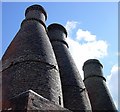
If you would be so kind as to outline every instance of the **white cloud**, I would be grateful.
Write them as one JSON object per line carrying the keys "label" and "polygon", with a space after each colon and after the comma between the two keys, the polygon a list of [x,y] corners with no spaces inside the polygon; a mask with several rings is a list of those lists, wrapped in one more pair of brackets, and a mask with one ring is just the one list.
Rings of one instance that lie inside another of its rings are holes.
{"label": "white cloud", "polygon": [[[89,31],[83,31],[82,29],[78,29],[77,32],[73,32],[76,33],[76,37],[73,37],[76,39],[72,39],[69,34],[68,36],[68,38],[66,39],[68,43],[69,47],[69,49],[76,64],[80,72],[82,78],[83,78],[83,74],[82,67],[84,62],[89,59],[98,58],[102,58],[107,55],[107,51],[108,45],[106,41],[102,40],[98,40],[96,39],[96,35],[92,35]],[[74,28],[75,29],[76,27],[78,22],[70,21],[72,22],[67,22],[66,26],[67,26],[66,28],[68,32],[69,33],[69,31],[72,32]],[[84,35],[84,38],[82,38],[86,41],[85,42],[81,44],[80,41],[82,39],[78,39],[76,38],[81,37],[81,35]],[[79,33],[81,32],[85,33],[83,34]],[[73,29],[72,27],[73,25]]]}
{"label": "white cloud", "polygon": [[72,30],[76,28],[76,27],[79,23],[75,21],[67,21],[66,25],[65,26],[66,30],[67,28],[68,35],[70,35]]}
{"label": "white cloud", "polygon": [[107,76],[107,85],[112,96],[115,102],[117,108],[118,106],[118,70],[120,70],[118,67],[117,63],[116,65],[113,66],[111,70],[111,74]]}
{"label": "white cloud", "polygon": [[77,33],[76,34],[76,39],[78,40],[82,40],[82,39],[89,42],[90,41],[95,41],[96,39],[96,35],[92,35],[91,32],[82,30],[83,29],[78,29]]}

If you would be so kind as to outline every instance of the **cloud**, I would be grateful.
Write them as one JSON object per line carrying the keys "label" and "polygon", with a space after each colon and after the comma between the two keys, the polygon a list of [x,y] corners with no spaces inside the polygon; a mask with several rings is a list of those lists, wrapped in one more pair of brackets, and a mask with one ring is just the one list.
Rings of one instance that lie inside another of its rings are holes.
{"label": "cloud", "polygon": [[114,99],[116,107],[118,107],[118,70],[120,70],[120,69],[119,69],[117,64],[116,64],[112,67],[111,72],[111,74],[107,76],[107,85],[111,94],[113,99]]}
{"label": "cloud", "polygon": [[82,39],[89,42],[90,41],[95,41],[96,39],[96,35],[92,35],[91,32],[82,30],[83,29],[78,29],[77,33],[76,34],[76,39],[78,40],[82,40]]}
{"label": "cloud", "polygon": [[[92,35],[90,31],[84,31],[81,29],[77,29],[77,31],[73,33],[77,34],[76,35],[76,37],[72,38],[71,35],[68,35],[68,38],[66,40],[69,46],[69,49],[76,64],[78,68],[78,69],[80,72],[82,78],[83,80],[83,73],[82,68],[83,64],[86,60],[95,58],[99,59],[97,58],[102,58],[106,56],[107,55],[107,51],[108,45],[106,41],[102,40],[97,40],[96,35]],[[79,22],[73,21],[68,21],[66,24],[67,27],[66,28],[68,32],[70,34],[69,32],[73,32],[73,29],[75,29]],[[84,39],[85,41],[81,43],[81,39]]]}
{"label": "cloud", "polygon": [[67,21],[66,25],[65,26],[65,27],[67,30],[69,36],[72,32],[72,30],[76,28],[76,26],[80,23],[76,21]]}

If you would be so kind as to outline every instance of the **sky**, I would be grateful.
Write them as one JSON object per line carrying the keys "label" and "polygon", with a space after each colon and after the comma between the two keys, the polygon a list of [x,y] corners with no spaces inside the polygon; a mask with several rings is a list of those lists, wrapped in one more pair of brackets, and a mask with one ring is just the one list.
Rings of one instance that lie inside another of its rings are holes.
{"label": "sky", "polygon": [[0,5],[2,9],[1,18],[0,16],[0,21],[2,21],[2,27],[0,27],[1,30],[2,28],[2,34],[0,44],[3,47],[0,47],[0,59],[12,40],[13,39],[20,28],[20,25],[22,21],[25,17],[24,12],[25,14],[25,9],[29,6],[34,4],[38,4],[42,5],[45,9],[48,15],[48,18],[46,22],[46,26],[47,26],[53,23],[58,23],[62,25],[67,29],[68,35],[67,39],[66,40],[69,46],[69,49],[81,75],[81,76],[84,80],[82,68],[84,62],[89,59],[93,59],[94,58],[99,60],[103,65],[103,73],[106,79],[107,79],[106,83],[108,87],[116,105],[118,108],[118,67],[118,57],[120,54],[118,51],[118,3],[116,2],[9,2],[6,0],[6,2],[2,2],[2,7],[0,3]]}

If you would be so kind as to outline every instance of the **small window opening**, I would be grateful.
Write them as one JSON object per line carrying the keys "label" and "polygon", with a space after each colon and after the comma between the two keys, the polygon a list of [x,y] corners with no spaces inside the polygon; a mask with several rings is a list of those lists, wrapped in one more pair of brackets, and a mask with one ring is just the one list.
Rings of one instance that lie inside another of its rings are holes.
{"label": "small window opening", "polygon": [[61,105],[61,97],[59,95],[59,105]]}

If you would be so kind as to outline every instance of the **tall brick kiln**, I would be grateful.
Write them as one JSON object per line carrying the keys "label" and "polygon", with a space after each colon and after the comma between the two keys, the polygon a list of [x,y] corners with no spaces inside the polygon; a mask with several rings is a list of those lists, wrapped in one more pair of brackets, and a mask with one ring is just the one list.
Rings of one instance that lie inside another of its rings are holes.
{"label": "tall brick kiln", "polygon": [[45,23],[47,19],[47,14],[43,7],[39,5],[32,5],[26,9],[25,18],[22,23],[20,29],[6,51],[2,58],[2,71],[1,69],[2,75],[2,111],[10,110],[15,111],[19,110],[22,112],[28,112],[29,110],[46,111],[54,110],[63,111],[83,111],[83,112],[101,110],[116,111],[116,109],[108,90],[105,83],[105,79],[102,73],[102,66],[99,61],[95,59],[91,59],[85,62],[83,67],[84,75],[84,82],[82,79],[75,64],[69,51],[67,42],[65,40],[67,36],[67,32],[65,28],[61,25],[56,23],[49,25],[47,29]]}

